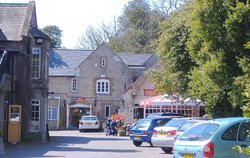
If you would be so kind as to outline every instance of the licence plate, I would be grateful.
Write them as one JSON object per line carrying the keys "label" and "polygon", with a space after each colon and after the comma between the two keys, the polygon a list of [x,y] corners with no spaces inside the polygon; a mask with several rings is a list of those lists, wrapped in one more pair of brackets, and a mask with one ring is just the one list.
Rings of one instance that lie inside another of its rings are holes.
{"label": "licence plate", "polygon": [[166,136],[168,134],[164,133],[158,133],[158,136]]}
{"label": "licence plate", "polygon": [[134,136],[135,141],[136,140],[140,140],[140,136]]}
{"label": "licence plate", "polygon": [[193,154],[184,154],[183,153],[182,158],[193,158],[194,157]]}

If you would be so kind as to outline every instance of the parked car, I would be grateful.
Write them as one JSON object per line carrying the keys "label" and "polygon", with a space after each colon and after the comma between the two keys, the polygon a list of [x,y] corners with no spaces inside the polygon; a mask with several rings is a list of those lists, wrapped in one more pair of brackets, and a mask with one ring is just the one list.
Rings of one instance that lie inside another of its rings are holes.
{"label": "parked car", "polygon": [[175,140],[182,134],[187,130],[193,126],[206,120],[192,119],[190,120],[188,120],[186,121],[177,128],[175,138],[174,136],[174,140]]}
{"label": "parked car", "polygon": [[129,136],[135,146],[140,146],[143,142],[147,142],[151,145],[149,146],[153,146],[153,144],[151,142],[152,132],[155,127],[162,126],[172,119],[174,117],[157,117],[155,118],[147,118],[138,120],[135,124],[130,130],[130,132]]}
{"label": "parked car", "polygon": [[194,120],[192,121],[199,120],[206,120],[210,118],[204,118],[192,117],[186,118],[182,117],[184,118],[175,118],[170,121],[163,126],[161,127],[155,127],[153,131],[153,135],[151,140],[153,145],[156,146],[160,147],[165,153],[171,153],[173,149],[174,143],[174,139],[176,138],[177,130],[181,125],[190,120]]}
{"label": "parked car", "polygon": [[250,146],[250,118],[238,117],[232,117],[228,118],[224,118],[207,121],[198,124],[192,127],[179,136],[176,141],[174,147],[174,158],[201,158],[205,157],[214,158],[250,158],[246,154],[238,152],[237,150],[231,149],[235,146],[239,146],[244,147]]}
{"label": "parked car", "polygon": [[93,116],[94,115],[90,116],[82,116],[81,120],[79,122],[79,131],[82,132],[85,130],[100,130],[101,124],[100,126],[100,122],[97,117],[98,116]]}
{"label": "parked car", "polygon": [[171,112],[164,112],[162,113],[152,113],[147,116],[147,118],[163,117],[166,116],[179,116],[184,117],[184,115],[182,114]]}

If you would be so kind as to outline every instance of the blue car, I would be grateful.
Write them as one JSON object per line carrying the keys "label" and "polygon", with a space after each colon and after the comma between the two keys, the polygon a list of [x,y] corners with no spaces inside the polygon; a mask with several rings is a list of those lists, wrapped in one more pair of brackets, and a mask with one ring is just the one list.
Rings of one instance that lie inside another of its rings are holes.
{"label": "blue car", "polygon": [[174,147],[174,158],[204,158],[202,157],[211,158],[249,158],[250,156],[233,149],[233,147],[237,146],[242,147],[250,147],[250,118],[238,117],[231,117],[229,118],[224,118],[212,120],[200,123],[192,127],[179,136],[176,141]]}
{"label": "blue car", "polygon": [[172,117],[160,117],[158,118],[147,118],[138,120],[138,122],[131,128],[130,133],[130,138],[135,146],[139,146],[144,142],[146,142],[150,144],[150,146],[154,146],[153,145],[151,142],[152,132],[155,127],[162,126],[166,124],[166,123],[172,119]]}

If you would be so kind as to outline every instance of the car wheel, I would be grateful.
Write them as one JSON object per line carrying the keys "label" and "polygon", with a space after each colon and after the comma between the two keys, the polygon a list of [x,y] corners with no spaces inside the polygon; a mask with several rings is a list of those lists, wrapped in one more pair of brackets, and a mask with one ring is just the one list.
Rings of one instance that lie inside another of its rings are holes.
{"label": "car wheel", "polygon": [[83,129],[79,129],[79,132],[83,132]]}
{"label": "car wheel", "polygon": [[162,151],[166,153],[172,153],[172,148],[161,147]]}
{"label": "car wheel", "polygon": [[138,147],[143,143],[139,141],[133,141],[133,144]]}

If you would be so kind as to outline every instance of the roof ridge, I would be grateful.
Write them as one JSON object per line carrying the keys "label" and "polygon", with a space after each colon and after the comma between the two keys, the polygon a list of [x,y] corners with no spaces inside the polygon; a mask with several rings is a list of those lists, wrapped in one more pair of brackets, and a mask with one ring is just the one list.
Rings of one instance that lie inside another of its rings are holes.
{"label": "roof ridge", "polygon": [[30,4],[28,3],[0,3],[0,5],[13,6],[28,6]]}
{"label": "roof ridge", "polygon": [[71,51],[93,51],[95,50],[82,49],[75,49],[71,48],[73,49],[63,48],[53,48],[51,49],[58,50]]}

